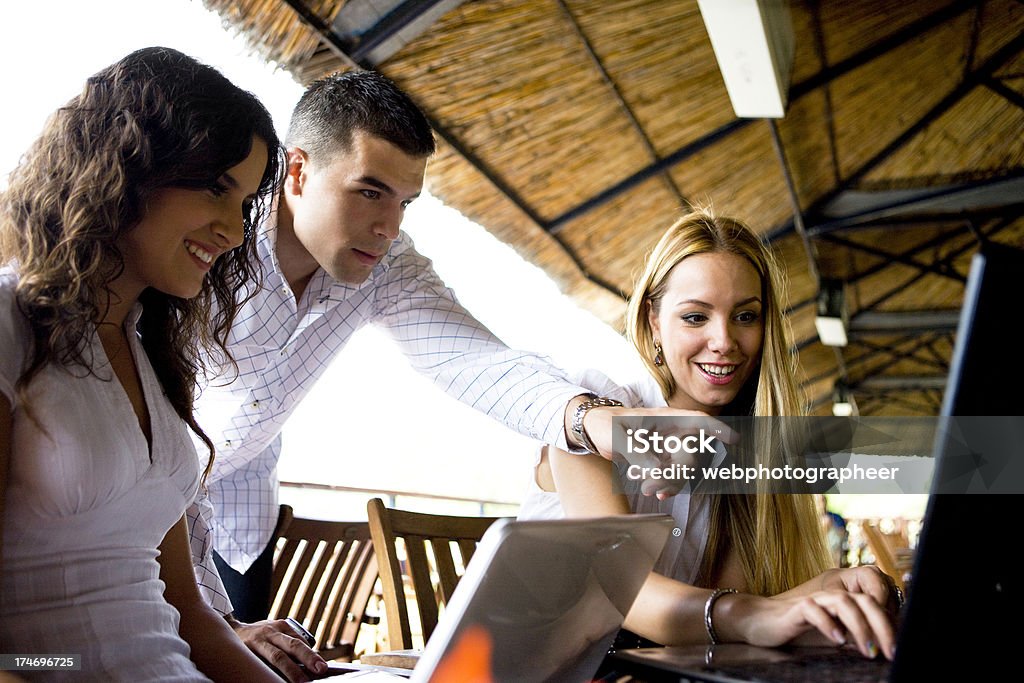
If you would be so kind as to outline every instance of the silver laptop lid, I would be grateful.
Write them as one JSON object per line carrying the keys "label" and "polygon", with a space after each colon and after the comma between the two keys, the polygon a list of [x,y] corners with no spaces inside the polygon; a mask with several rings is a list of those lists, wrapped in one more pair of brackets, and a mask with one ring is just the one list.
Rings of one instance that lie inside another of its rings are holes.
{"label": "silver laptop lid", "polygon": [[632,604],[662,550],[675,523],[669,515],[645,514],[587,519],[498,521],[486,532],[417,663],[411,680],[415,683],[430,681],[438,667],[452,666],[463,653],[472,651],[478,663],[481,649],[489,652],[489,676],[496,681],[589,681],[599,667]]}

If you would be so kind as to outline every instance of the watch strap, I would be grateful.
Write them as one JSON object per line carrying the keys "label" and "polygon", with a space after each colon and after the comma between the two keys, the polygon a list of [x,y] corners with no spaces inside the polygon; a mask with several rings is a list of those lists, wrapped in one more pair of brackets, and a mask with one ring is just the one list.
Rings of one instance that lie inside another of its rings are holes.
{"label": "watch strap", "polygon": [[621,407],[623,403],[616,400],[591,394],[585,394],[586,398],[576,407],[571,424],[571,431],[578,442],[583,445],[587,453],[599,454],[598,450],[584,427],[585,414],[595,407]]}

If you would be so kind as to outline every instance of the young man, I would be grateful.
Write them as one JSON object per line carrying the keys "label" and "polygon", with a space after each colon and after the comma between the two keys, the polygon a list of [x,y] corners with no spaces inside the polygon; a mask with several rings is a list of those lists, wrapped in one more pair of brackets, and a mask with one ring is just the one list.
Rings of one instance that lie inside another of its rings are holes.
{"label": "young man", "polygon": [[[293,681],[306,679],[296,660],[314,672],[322,660],[299,641],[284,621],[245,624],[265,616],[273,550],[269,544],[278,514],[276,465],[280,454],[280,432],[287,418],[355,331],[369,322],[381,325],[394,337],[412,364],[448,394],[496,418],[522,434],[575,451],[594,450],[612,457],[611,417],[618,413],[536,354],[510,350],[459,304],[400,228],[405,208],[420,194],[427,161],[435,149],[431,127],[413,102],[390,81],[374,71],[349,71],[312,83],[297,104],[287,135],[287,171],[274,212],[256,235],[263,284],[250,297],[234,323],[229,346],[238,368],[224,366],[219,377],[209,378],[196,403],[199,421],[217,445],[217,457],[208,481],[209,497],[189,511],[197,576],[208,600],[228,618],[249,646]],[[391,409],[398,429],[404,412],[417,409],[397,396]]]}

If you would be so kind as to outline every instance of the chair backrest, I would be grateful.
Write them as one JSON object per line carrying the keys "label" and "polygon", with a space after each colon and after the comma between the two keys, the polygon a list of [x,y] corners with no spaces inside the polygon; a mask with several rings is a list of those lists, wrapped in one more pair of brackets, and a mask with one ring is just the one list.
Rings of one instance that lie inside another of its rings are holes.
{"label": "chair backrest", "polygon": [[909,573],[912,568],[912,552],[909,548],[905,537],[899,533],[887,533],[883,531],[875,520],[863,520],[862,528],[869,550],[874,557],[878,568],[890,576],[901,589],[905,589]]}
{"label": "chair backrest", "polygon": [[[396,650],[420,648],[426,643],[437,624],[440,607],[449,601],[483,534],[499,517],[469,517],[428,514],[387,508],[380,498],[368,500],[368,516],[371,536],[378,559],[383,592],[389,649]],[[411,611],[406,596],[406,582],[411,583],[422,636],[422,644],[413,641]],[[399,539],[404,547],[404,559],[399,548]]]}
{"label": "chair backrest", "polygon": [[367,521],[331,521],[293,517],[291,507],[283,504],[277,532],[277,546],[275,551],[270,620],[292,616],[316,636],[319,654],[327,659],[352,659],[359,629],[366,619],[366,611],[378,577],[377,563]]}

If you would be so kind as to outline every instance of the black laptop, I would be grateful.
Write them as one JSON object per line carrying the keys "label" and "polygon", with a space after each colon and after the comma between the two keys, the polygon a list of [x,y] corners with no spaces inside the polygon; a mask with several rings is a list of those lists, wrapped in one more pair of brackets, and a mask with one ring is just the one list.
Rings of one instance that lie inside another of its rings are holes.
{"label": "black laptop", "polygon": [[[898,630],[895,660],[869,659],[848,648],[762,648],[734,644],[621,650],[610,657],[610,665],[643,681],[711,682],[715,683],[868,682],[902,683],[955,680],[1003,680],[1015,667],[1024,632],[1024,565],[1011,563],[1010,554],[1022,532],[1015,523],[1024,511],[1021,478],[1024,455],[1024,346],[1010,331],[1010,323],[1024,306],[1024,251],[1000,244],[986,244],[973,256],[934,445],[935,469],[905,603]],[[978,492],[979,481],[988,492]]]}

